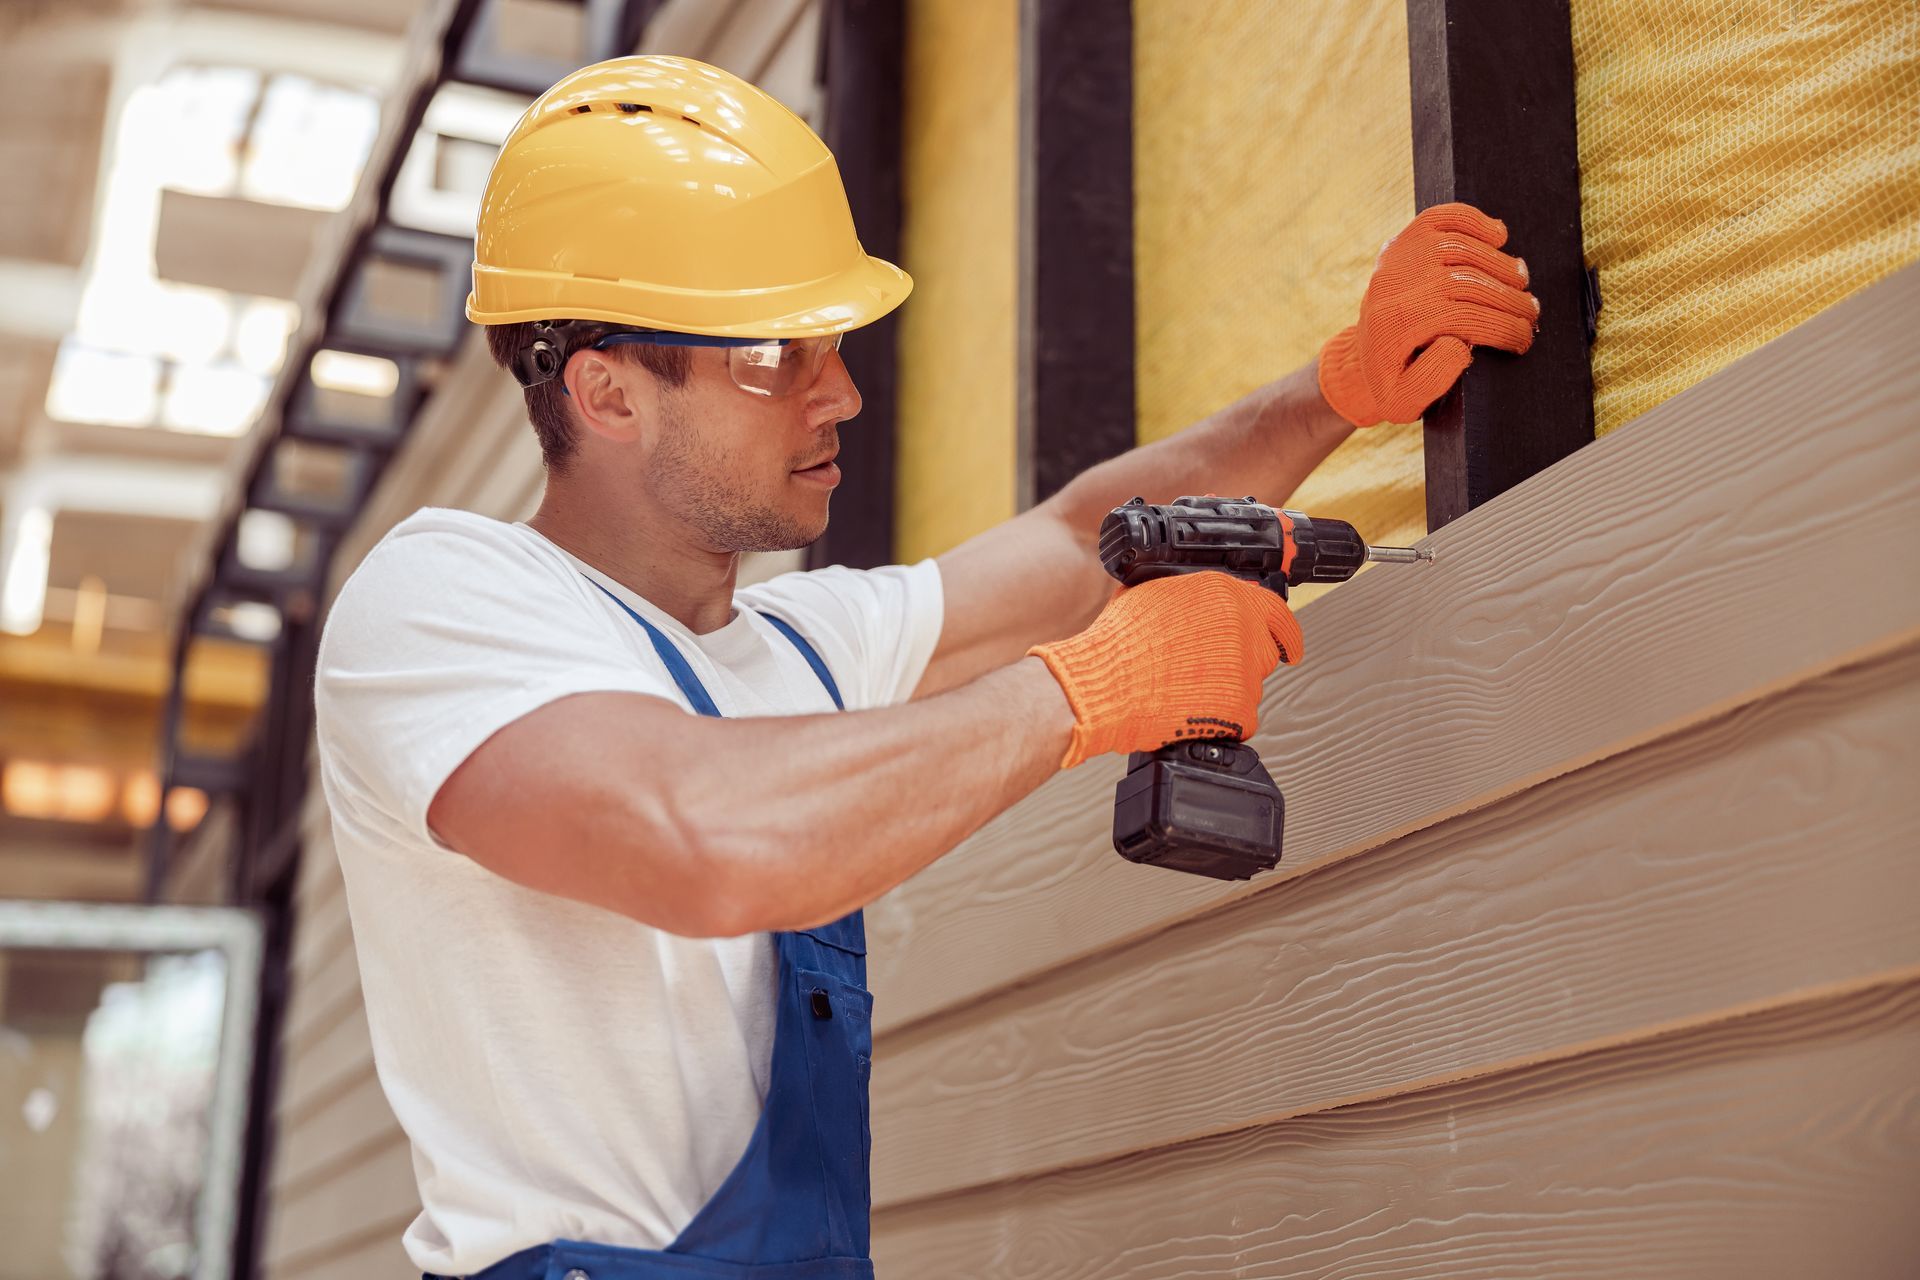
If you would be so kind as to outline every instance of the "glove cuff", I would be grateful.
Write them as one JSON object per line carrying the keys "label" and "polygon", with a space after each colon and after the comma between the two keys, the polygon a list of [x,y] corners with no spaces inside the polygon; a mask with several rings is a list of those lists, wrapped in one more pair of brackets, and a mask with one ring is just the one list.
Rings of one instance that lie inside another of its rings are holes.
{"label": "glove cuff", "polygon": [[1367,409],[1367,397],[1356,348],[1359,334],[1357,324],[1343,329],[1324,344],[1319,355],[1316,376],[1321,395],[1336,414],[1357,428],[1371,427],[1385,420]]}
{"label": "glove cuff", "polygon": [[[1072,655],[1063,655],[1062,651],[1075,648],[1077,636],[1031,647],[1026,656],[1039,656],[1060,686],[1074,715],[1075,721],[1069,743],[1059,765],[1062,770],[1073,768],[1087,759],[1115,749],[1113,741],[1117,736],[1110,717],[1103,717],[1089,704],[1086,687],[1071,675]],[[1093,725],[1104,722],[1107,726],[1104,732],[1096,730]]]}

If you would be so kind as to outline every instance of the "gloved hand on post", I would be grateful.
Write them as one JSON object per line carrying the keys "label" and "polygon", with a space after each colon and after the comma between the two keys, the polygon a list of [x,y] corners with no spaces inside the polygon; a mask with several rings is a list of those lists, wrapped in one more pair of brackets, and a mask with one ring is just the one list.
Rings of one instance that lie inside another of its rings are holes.
{"label": "gloved hand on post", "polygon": [[1178,739],[1229,736],[1244,739],[1256,729],[1262,682],[1279,662],[1297,663],[1302,655],[1301,628],[1285,601],[1276,592],[1221,572],[1207,571],[1149,581],[1120,591],[1083,633],[1028,650],[1042,659],[1063,688],[1075,716],[1075,727],[1061,768],[1069,768],[1098,753],[1154,750]]}
{"label": "gloved hand on post", "polygon": [[1318,369],[1320,392],[1337,414],[1358,427],[1415,420],[1452,386],[1471,361],[1471,344],[1492,346],[1518,354],[1530,349],[1539,316],[1539,301],[1526,289],[1531,279],[1523,260],[1498,251],[1508,238],[1505,224],[1464,203],[1447,203],[1425,209],[1383,247],[1362,302],[1359,321],[1331,338],[1322,348]]}

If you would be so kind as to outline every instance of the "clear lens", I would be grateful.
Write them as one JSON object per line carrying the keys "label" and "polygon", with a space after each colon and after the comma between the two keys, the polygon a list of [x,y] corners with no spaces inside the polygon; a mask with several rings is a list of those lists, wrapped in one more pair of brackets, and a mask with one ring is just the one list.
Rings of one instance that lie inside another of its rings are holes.
{"label": "clear lens", "polygon": [[776,397],[788,395],[812,386],[818,378],[828,355],[840,347],[841,334],[793,339],[785,343],[771,342],[750,346],[728,348],[729,370],[736,385],[749,392]]}

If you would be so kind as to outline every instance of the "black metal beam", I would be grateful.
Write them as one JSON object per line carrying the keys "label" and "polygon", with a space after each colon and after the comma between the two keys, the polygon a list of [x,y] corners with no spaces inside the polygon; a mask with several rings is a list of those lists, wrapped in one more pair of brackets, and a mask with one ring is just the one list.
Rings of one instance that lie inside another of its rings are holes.
{"label": "black metal beam", "polygon": [[1442,526],[1592,441],[1594,432],[1588,347],[1569,0],[1407,0],[1416,202],[1420,208],[1450,201],[1463,201],[1503,220],[1509,228],[1508,251],[1526,259],[1543,312],[1534,345],[1524,358],[1482,347],[1454,389],[1424,415],[1428,529]]}
{"label": "black metal beam", "polygon": [[[473,240],[389,225],[375,226],[356,250],[333,306],[327,333],[360,349],[383,353],[448,356],[456,350],[469,329],[463,306],[471,283]],[[434,297],[431,315],[412,315],[384,307],[375,287],[375,273],[382,270],[431,272]]]}
{"label": "black metal beam", "polygon": [[365,421],[329,414],[311,372],[312,352],[305,354],[306,368],[292,390],[282,417],[283,435],[308,441],[384,450],[397,449],[415,415],[421,393],[417,359],[403,352],[375,349],[360,349],[346,342],[323,339],[313,350],[329,349],[392,360],[398,375],[394,391],[384,398],[385,417],[378,421]]}
{"label": "black metal beam", "polygon": [[248,763],[245,759],[198,755],[181,752],[176,755],[167,780],[169,787],[190,787],[206,792],[213,797],[241,791],[248,779]]}
{"label": "black metal beam", "polygon": [[[826,94],[825,140],[836,158],[863,247],[871,254],[897,262],[901,239],[903,75],[905,7],[896,0],[829,0],[822,14],[820,76]],[[843,474],[826,534],[808,549],[809,568],[836,563],[861,568],[887,564],[894,558],[898,311],[843,338],[842,356],[862,393],[861,416],[842,430],[839,464]]]}
{"label": "black metal beam", "polygon": [[1130,449],[1136,441],[1133,235],[1132,22],[1129,0],[1022,0],[1020,29],[1017,433],[1017,503],[1023,509],[1053,494],[1089,466]]}
{"label": "black metal beam", "polygon": [[[262,467],[248,485],[248,507],[277,512],[324,531],[337,531],[345,528],[357,517],[382,469],[383,452],[362,448],[351,449],[348,460],[345,481],[339,492],[321,495],[288,492],[280,486],[273,451],[287,437],[278,437],[262,459]],[[231,546],[234,535],[230,530],[221,547]]]}

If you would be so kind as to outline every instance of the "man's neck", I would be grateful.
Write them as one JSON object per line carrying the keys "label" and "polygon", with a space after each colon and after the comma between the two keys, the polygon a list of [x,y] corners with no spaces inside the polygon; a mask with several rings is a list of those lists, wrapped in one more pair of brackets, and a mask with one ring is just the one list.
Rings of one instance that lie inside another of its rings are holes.
{"label": "man's neck", "polygon": [[730,621],[739,554],[706,550],[693,544],[685,531],[675,525],[631,520],[610,520],[593,512],[590,504],[577,504],[558,497],[550,483],[539,509],[527,523],[550,541],[644,598],[698,635],[718,630]]}

